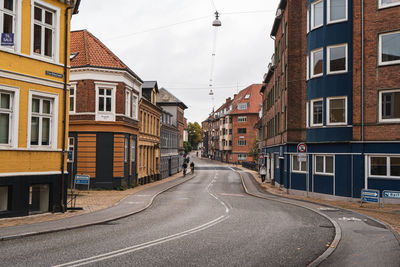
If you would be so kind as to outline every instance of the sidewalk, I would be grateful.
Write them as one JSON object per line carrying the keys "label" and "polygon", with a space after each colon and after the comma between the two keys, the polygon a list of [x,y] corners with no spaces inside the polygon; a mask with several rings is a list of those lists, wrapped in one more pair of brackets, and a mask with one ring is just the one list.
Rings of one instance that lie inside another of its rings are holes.
{"label": "sidewalk", "polygon": [[189,175],[183,177],[180,172],[170,177],[159,181],[122,191],[109,190],[99,191],[81,191],[76,203],[76,207],[83,207],[82,211],[69,211],[65,213],[51,213],[13,218],[0,219],[0,241],[16,238],[77,228],[101,223],[110,221],[125,217],[142,211],[150,206],[157,195],[169,189],[187,181],[195,176]]}
{"label": "sidewalk", "polygon": [[[262,198],[294,205],[311,210],[330,220],[335,230],[335,237],[331,244],[328,244],[327,250],[308,266],[389,266],[398,267],[400,264],[400,241],[394,232],[389,229],[383,224],[359,213],[346,209],[337,208],[333,205],[327,206],[325,201],[322,201],[308,198],[302,199],[294,199],[292,196],[268,192],[258,178],[258,173],[241,169],[244,171],[239,172],[246,192],[251,195]],[[274,189],[269,186],[269,191]]]}

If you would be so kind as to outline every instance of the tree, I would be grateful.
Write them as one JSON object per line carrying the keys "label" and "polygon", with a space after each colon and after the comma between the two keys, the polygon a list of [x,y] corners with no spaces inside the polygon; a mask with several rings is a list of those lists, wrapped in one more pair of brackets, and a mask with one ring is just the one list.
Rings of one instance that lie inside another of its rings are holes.
{"label": "tree", "polygon": [[185,141],[184,144],[184,149],[185,153],[190,153],[188,152],[192,151],[192,147],[190,143]]}
{"label": "tree", "polygon": [[189,143],[191,144],[192,148],[197,148],[202,139],[202,129],[199,123],[195,122],[193,123],[189,122],[188,127],[188,133]]}
{"label": "tree", "polygon": [[250,148],[250,150],[248,152],[248,156],[253,158],[253,161],[256,162],[258,157],[259,150],[258,143],[256,137],[254,137],[252,145]]}

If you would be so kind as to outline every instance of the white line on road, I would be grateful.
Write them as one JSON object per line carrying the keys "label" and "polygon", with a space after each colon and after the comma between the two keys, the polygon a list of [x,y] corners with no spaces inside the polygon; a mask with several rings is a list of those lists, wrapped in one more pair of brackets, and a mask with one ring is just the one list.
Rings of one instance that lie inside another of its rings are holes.
{"label": "white line on road", "polygon": [[147,248],[181,238],[185,236],[199,232],[207,229],[215,225],[224,221],[230,217],[228,214],[230,210],[227,205],[220,199],[210,191],[210,187],[217,177],[216,175],[207,187],[207,192],[221,203],[225,208],[226,214],[219,217],[218,218],[201,225],[182,232],[178,233],[158,239],[125,248],[101,254],[87,258],[74,261],[58,265],[54,265],[54,267],[63,267],[67,266],[72,267],[85,265],[105,260],[123,255]]}

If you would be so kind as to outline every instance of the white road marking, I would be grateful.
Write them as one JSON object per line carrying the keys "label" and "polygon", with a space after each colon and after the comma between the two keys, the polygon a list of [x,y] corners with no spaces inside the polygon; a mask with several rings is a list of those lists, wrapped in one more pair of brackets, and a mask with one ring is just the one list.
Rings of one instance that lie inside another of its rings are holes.
{"label": "white road marking", "polygon": [[219,193],[219,195],[228,196],[232,196],[243,197],[245,196],[241,194],[237,194],[225,193]]}
{"label": "white road marking", "polygon": [[[58,265],[54,265],[54,267],[74,266],[80,266],[106,260],[112,258],[120,256],[140,250],[161,244],[170,241],[181,238],[185,236],[199,232],[207,229],[215,225],[224,221],[230,217],[228,214],[230,210],[228,206],[220,199],[214,194],[210,190],[211,186],[217,177],[216,174],[213,179],[207,187],[207,192],[213,197],[221,203],[225,208],[225,212],[226,214],[219,217],[202,225],[195,227],[185,231],[168,236],[140,244],[117,250],[83,259],[78,260]],[[140,196],[148,196],[146,195],[137,195]]]}
{"label": "white road marking", "polygon": [[353,217],[348,218],[350,217],[341,217],[343,218],[339,218],[339,220],[344,221],[361,221],[361,219]]}
{"label": "white road marking", "polygon": [[134,202],[130,201],[132,202],[127,202],[127,204],[142,204],[145,202]]}

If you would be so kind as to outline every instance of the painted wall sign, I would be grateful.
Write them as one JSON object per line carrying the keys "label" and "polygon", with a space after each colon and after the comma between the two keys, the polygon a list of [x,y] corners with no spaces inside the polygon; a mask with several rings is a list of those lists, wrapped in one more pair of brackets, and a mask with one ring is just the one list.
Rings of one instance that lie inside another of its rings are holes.
{"label": "painted wall sign", "polygon": [[50,71],[46,70],[45,73],[46,75],[58,78],[63,78],[63,74],[57,73]]}
{"label": "painted wall sign", "polygon": [[1,36],[1,45],[4,46],[14,46],[14,33],[2,33]]}

